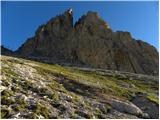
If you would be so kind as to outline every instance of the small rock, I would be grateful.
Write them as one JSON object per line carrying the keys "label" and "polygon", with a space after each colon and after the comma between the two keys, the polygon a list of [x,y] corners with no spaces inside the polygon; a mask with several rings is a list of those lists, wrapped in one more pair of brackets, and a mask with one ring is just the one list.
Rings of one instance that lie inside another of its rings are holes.
{"label": "small rock", "polygon": [[73,101],[72,100],[72,96],[67,95],[63,94],[60,94],[60,98],[61,100],[65,100],[69,102]]}
{"label": "small rock", "polygon": [[147,119],[151,118],[150,117],[147,113],[143,113],[142,116],[142,118]]}
{"label": "small rock", "polygon": [[0,88],[0,92],[1,92],[6,89],[8,88],[4,86],[1,86]]}
{"label": "small rock", "polygon": [[12,117],[15,118],[13,119],[19,118],[20,114],[20,112],[18,113]]}

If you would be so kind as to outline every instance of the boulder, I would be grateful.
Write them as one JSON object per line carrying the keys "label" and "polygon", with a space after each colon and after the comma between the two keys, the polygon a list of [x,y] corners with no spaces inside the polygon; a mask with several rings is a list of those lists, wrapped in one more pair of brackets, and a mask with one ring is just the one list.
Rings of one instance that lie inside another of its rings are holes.
{"label": "boulder", "polygon": [[121,112],[127,113],[138,116],[142,116],[143,114],[142,110],[132,103],[128,101],[124,102],[119,100],[113,99],[110,101],[111,106],[115,109]]}

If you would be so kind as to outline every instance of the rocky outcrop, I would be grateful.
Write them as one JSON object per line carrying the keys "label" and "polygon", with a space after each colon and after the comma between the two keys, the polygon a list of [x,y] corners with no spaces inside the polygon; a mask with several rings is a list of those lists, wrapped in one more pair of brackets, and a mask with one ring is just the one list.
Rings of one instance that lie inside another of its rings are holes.
{"label": "rocky outcrop", "polygon": [[86,15],[83,15],[73,26],[73,16],[72,9],[69,9],[62,14],[55,17],[50,20],[44,25],[40,26],[37,30],[34,37],[28,39],[17,51],[22,56],[26,56],[32,58],[37,56],[37,59],[46,60],[53,63],[57,62],[62,63],[69,63],[77,65],[82,64],[94,68],[100,68],[113,70],[124,71],[135,73],[149,74],[154,75],[158,75],[158,53],[156,49],[152,46],[140,40],[134,40],[129,32],[124,32],[120,31],[114,32],[112,30],[107,23],[100,18],[96,12],[89,11]]}
{"label": "rocky outcrop", "polygon": [[4,55],[13,55],[14,53],[14,52],[8,49],[3,46],[1,46],[1,54]]}

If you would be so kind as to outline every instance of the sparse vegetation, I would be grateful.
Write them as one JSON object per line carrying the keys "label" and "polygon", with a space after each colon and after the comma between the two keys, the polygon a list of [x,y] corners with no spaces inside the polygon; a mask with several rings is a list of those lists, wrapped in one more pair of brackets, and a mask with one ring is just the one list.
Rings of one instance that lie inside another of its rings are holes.
{"label": "sparse vegetation", "polygon": [[24,99],[17,99],[16,102],[18,104],[17,108],[18,106],[19,110],[24,109],[26,107],[27,107],[28,104],[27,103]]}
{"label": "sparse vegetation", "polygon": [[8,97],[4,96],[2,96],[1,99],[1,104],[9,106],[10,105],[14,103],[14,101]]}
{"label": "sparse vegetation", "polygon": [[26,80],[22,80],[25,82],[19,82],[19,85],[22,86],[23,89],[26,90],[30,90],[31,89],[33,85],[30,81]]}
{"label": "sparse vegetation", "polygon": [[1,85],[8,87],[10,84],[11,83],[7,80],[2,80],[2,84]]}
{"label": "sparse vegetation", "polygon": [[4,97],[8,97],[14,94],[13,93],[13,92],[9,90],[3,90],[1,93],[2,96]]}
{"label": "sparse vegetation", "polygon": [[157,98],[154,94],[150,94],[146,97],[151,101],[154,102],[158,105],[159,105],[159,101],[158,96]]}
{"label": "sparse vegetation", "polygon": [[[103,75],[104,71],[89,71],[81,70],[76,68],[66,67],[58,65],[52,65],[18,58],[18,62],[14,60],[7,60],[13,57],[4,57],[1,61],[5,60],[5,64],[9,67],[2,67],[2,75],[5,79],[2,80],[2,86],[8,87],[1,92],[2,97],[1,98],[2,107],[3,107],[1,117],[4,118],[8,118],[10,113],[16,114],[11,111],[19,112],[22,111],[28,113],[23,117],[28,118],[37,118],[41,117],[48,118],[61,118],[60,116],[68,113],[71,118],[77,118],[81,117],[90,119],[91,118],[106,118],[106,116],[112,108],[110,104],[105,101],[115,99],[123,100],[123,101],[127,100],[131,101],[135,97],[137,93],[142,93],[146,95],[148,100],[153,103],[159,104],[157,93],[158,93],[158,88],[156,82],[149,82],[137,80],[130,80],[124,77],[113,75]],[[22,75],[26,73],[18,72],[18,68],[13,69],[15,64],[20,64],[23,69],[28,66],[36,70],[35,72],[30,74],[33,77],[27,77],[27,79]],[[101,107],[93,106],[95,100]],[[3,106],[10,107],[8,106],[13,105],[10,110],[9,110]],[[49,112],[51,109],[55,109],[54,114]],[[24,99],[20,98],[23,94],[27,97]],[[41,76],[45,77],[42,80]],[[45,103],[39,101],[45,101]]]}
{"label": "sparse vegetation", "polygon": [[3,119],[7,119],[8,118],[10,114],[10,110],[9,110],[6,108],[2,108],[1,111],[1,118]]}
{"label": "sparse vegetation", "polygon": [[42,104],[38,103],[34,106],[33,110],[36,114],[44,116],[45,118],[49,118],[49,111],[46,106],[40,105]]}

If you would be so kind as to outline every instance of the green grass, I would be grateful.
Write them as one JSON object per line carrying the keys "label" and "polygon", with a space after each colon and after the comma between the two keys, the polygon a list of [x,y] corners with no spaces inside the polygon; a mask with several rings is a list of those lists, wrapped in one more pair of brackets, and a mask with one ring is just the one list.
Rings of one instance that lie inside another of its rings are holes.
{"label": "green grass", "polygon": [[[58,75],[62,75],[66,77],[68,79],[76,80],[77,82],[82,83],[86,85],[91,86],[102,89],[103,91],[103,88],[105,92],[109,94],[114,95],[118,97],[122,97],[127,99],[131,99],[133,95],[137,92],[143,92],[152,93],[154,92],[152,88],[148,85],[136,80],[122,80],[117,78],[113,76],[104,76],[100,74],[97,73],[99,72],[89,72],[81,70],[68,68],[69,67],[63,67],[59,65],[54,65],[46,64],[38,62],[31,62],[33,63],[39,66],[34,66],[39,73],[44,75],[52,73]],[[116,83],[131,84],[135,85],[135,88],[128,88],[122,87]],[[55,90],[57,87],[58,86],[55,86]],[[65,91],[64,87],[63,90]],[[52,88],[53,90],[53,85]],[[61,86],[60,88],[62,88]]]}
{"label": "green grass", "polygon": [[8,87],[10,84],[9,80],[2,80],[2,81],[1,85],[4,86]]}
{"label": "green grass", "polygon": [[23,99],[18,99],[16,100],[17,106],[15,108],[16,111],[20,111],[28,106],[27,102]]}
{"label": "green grass", "polygon": [[118,96],[121,96],[130,97],[132,93],[130,90],[122,88],[123,87],[118,86],[116,82],[118,81],[114,81],[112,77],[107,77],[95,74],[96,73],[90,72],[82,71],[73,69],[65,68],[58,65],[53,65],[43,64],[41,63],[40,62],[39,67],[35,68],[42,73],[44,73],[43,69],[44,70],[45,68],[45,72],[47,70],[49,72],[59,74],[64,76],[68,79],[76,80],[77,82],[85,84],[89,86],[97,87],[101,89],[103,89],[109,93],[112,93]]}
{"label": "green grass", "polygon": [[13,92],[10,90],[3,90],[1,93],[2,96],[5,97],[9,97],[13,95]]}
{"label": "green grass", "polygon": [[1,73],[2,72],[1,74],[5,74],[7,77],[12,78],[18,78],[19,75],[12,71],[10,68],[3,67],[0,69],[2,69]]}
{"label": "green grass", "polygon": [[1,111],[1,115],[0,115],[2,119],[7,119],[8,118],[10,114],[10,110],[9,110],[6,108],[2,108]]}
{"label": "green grass", "polygon": [[38,103],[34,106],[33,111],[33,112],[37,114],[38,115],[42,115],[46,118],[49,118],[49,111],[46,106],[41,105],[43,104]]}
{"label": "green grass", "polygon": [[149,99],[147,100],[151,100],[150,101],[155,103],[158,104],[159,104],[159,100],[158,97],[153,94],[148,94],[147,98]]}

